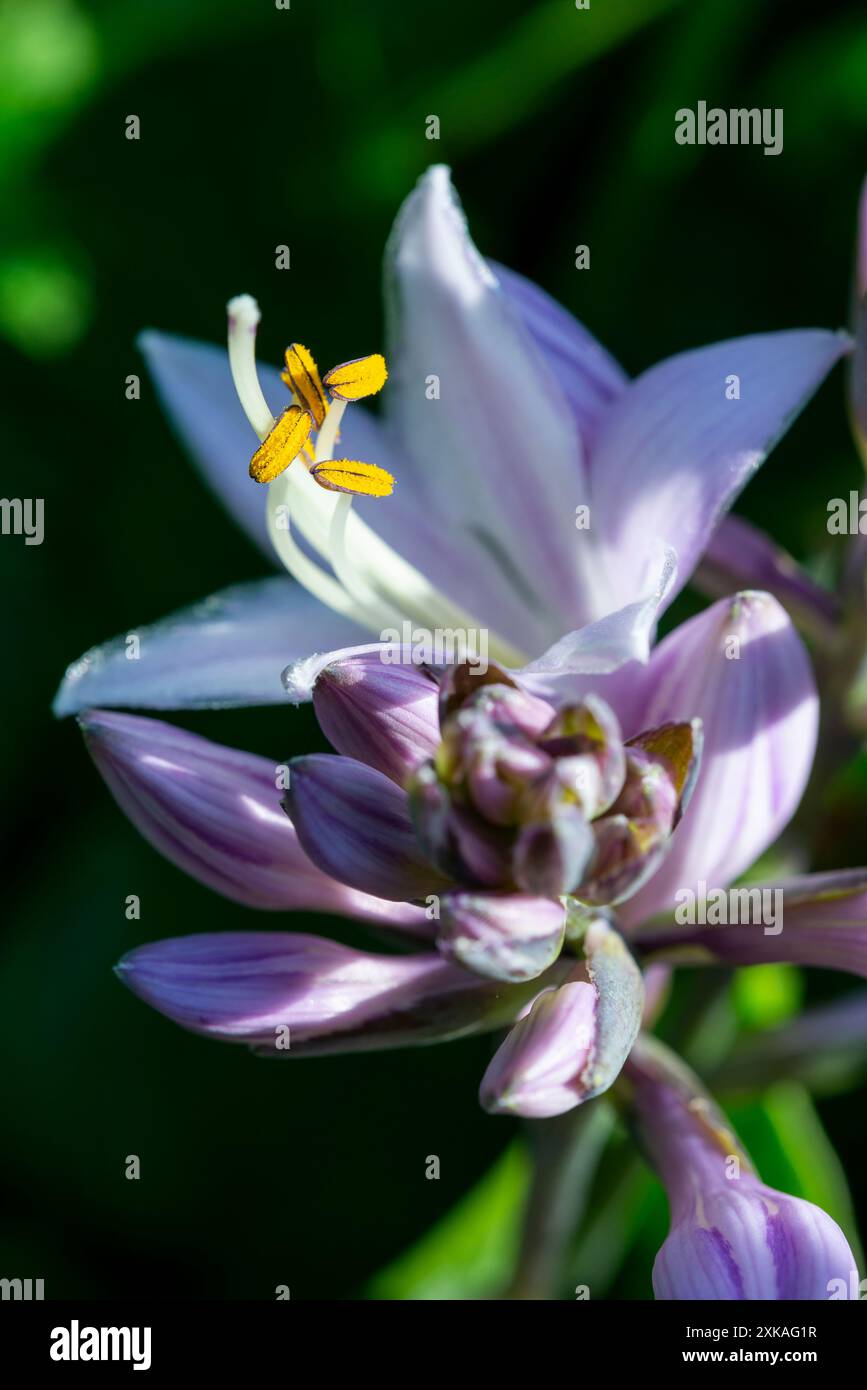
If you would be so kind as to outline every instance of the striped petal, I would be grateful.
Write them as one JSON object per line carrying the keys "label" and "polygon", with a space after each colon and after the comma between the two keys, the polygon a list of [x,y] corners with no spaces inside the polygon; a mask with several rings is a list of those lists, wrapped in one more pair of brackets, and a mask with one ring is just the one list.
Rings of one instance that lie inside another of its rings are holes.
{"label": "striped petal", "polygon": [[[844,971],[867,977],[867,869],[860,868],[807,876],[770,885],[751,885],[733,889],[709,911],[709,900],[693,905],[684,900],[675,926],[640,929],[633,942],[643,950],[675,959],[683,951],[689,961],[705,958],[735,965],[787,962]],[[679,920],[689,906],[689,919],[700,915],[705,921]]]}
{"label": "striped petal", "polygon": [[313,704],[320,726],[337,752],[374,767],[400,784],[433,754],[439,742],[438,687],[434,679],[416,665],[388,662],[388,648],[378,648],[338,657],[319,672],[313,688]]}
{"label": "striped petal", "polygon": [[[248,932],[197,935],[151,943],[126,954],[117,967],[118,976],[137,996],[187,1030],[214,1038],[251,1045],[261,1055],[280,1059],[332,1053],[369,1051],[436,1042],[494,1029],[514,1019],[540,986],[538,981],[513,986],[486,981],[444,961],[437,953],[391,956],[361,952],[318,937],[301,934]],[[558,980],[563,972],[555,968],[551,978]]]}
{"label": "striped petal", "polygon": [[400,211],[386,254],[386,281],[392,379],[385,405],[407,449],[408,468],[427,483],[427,505],[453,537],[453,548],[477,547],[492,584],[512,596],[514,617],[503,635],[525,651],[539,651],[580,617],[580,595],[572,509],[582,501],[583,451],[575,419],[563,391],[512,302],[473,245],[446,167],[430,168]]}
{"label": "striped petal", "polygon": [[254,907],[273,910],[304,908],[352,916],[426,936],[431,933],[421,910],[405,903],[395,904],[349,888],[324,874],[304,853],[292,824],[280,805],[279,765],[264,758],[228,748],[154,719],[91,709],[79,720],[90,754],[118,804],[149,843],[190,876],[232,900]]}
{"label": "striped petal", "polygon": [[837,1295],[838,1281],[847,1289],[858,1282],[855,1259],[842,1231],[826,1213],[811,1203],[770,1188],[759,1179],[726,1120],[692,1074],[668,1050],[646,1038],[633,1053],[626,1068],[642,1142],[666,1189],[671,1209],[671,1229],[658,1254],[653,1271],[655,1297],[664,1300],[826,1300]]}
{"label": "striped petal", "polygon": [[321,753],[293,759],[290,765],[290,780],[284,803],[297,830],[302,847],[323,872],[354,888],[392,900],[425,898],[440,891],[449,881],[425,859],[414,833],[406,794],[382,772],[349,758]]}
{"label": "striped petal", "polygon": [[797,807],[809,776],[817,737],[818,701],[810,661],[794,626],[777,601],[765,593],[745,593],[717,603],[673,632],[656,648],[647,667],[615,673],[616,690],[600,683],[598,692],[612,704],[627,735],[671,721],[700,718],[705,732],[702,763],[694,793],[674,836],[668,857],[648,884],[621,908],[622,919],[632,926],[675,904],[678,890],[695,890],[700,881],[724,888],[749,867],[779,835]]}
{"label": "striped petal", "polygon": [[608,587],[604,612],[633,600],[645,580],[649,536],[676,549],[679,579],[668,596],[669,602],[688,580],[721,517],[837,361],[851,349],[847,335],[819,330],[803,330],[748,336],[680,354],[649,369],[628,386],[606,418],[591,457],[592,533],[601,542],[600,562],[607,571]]}
{"label": "striped petal", "polygon": [[617,1077],[635,1041],[641,1022],[644,994],[642,975],[620,936],[601,917],[590,921],[583,938],[584,962],[574,966],[567,982],[540,995],[526,1015],[516,1024],[495,1055],[483,1079],[480,1092],[481,1104],[490,1112],[540,1118],[561,1114],[605,1091]]}
{"label": "striped petal", "polygon": [[507,893],[478,893],[459,892],[443,894],[441,901],[437,947],[446,957],[485,977],[512,982],[535,979],[557,959],[563,943],[565,927],[565,909],[558,900]]}
{"label": "striped petal", "polygon": [[625,372],[584,326],[554,299],[530,280],[498,263],[491,262],[491,267],[502,289],[515,308],[555,376],[573,411],[582,440],[588,449],[595,443],[601,424],[610,408],[622,394],[628,382]]}

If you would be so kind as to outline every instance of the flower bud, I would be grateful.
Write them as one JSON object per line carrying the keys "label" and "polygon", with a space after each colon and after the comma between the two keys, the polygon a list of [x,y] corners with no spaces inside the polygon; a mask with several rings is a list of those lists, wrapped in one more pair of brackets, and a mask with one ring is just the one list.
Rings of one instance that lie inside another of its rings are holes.
{"label": "flower bud", "polygon": [[534,979],[556,960],[563,944],[566,914],[563,904],[547,898],[513,894],[495,894],[447,893],[441,897],[441,917],[437,945],[442,954],[480,975],[495,979],[513,982]]}
{"label": "flower bud", "polygon": [[643,979],[621,936],[602,918],[594,918],[585,929],[583,941],[585,960],[576,966],[565,983],[540,995],[522,1019],[514,1026],[487,1069],[480,1090],[481,1104],[492,1113],[512,1113],[534,1118],[558,1115],[606,1090],[618,1076],[640,1027],[643,1001]]}

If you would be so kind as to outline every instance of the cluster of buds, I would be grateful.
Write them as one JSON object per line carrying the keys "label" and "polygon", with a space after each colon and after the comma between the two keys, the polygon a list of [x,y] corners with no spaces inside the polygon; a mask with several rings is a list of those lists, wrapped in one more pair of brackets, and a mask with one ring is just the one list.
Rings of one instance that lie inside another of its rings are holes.
{"label": "cluster of buds", "polygon": [[624,742],[616,716],[604,701],[591,694],[560,709],[522,688],[502,669],[492,666],[481,676],[467,662],[447,672],[440,691],[440,742],[432,757],[412,774],[408,787],[416,832],[429,858],[450,878],[482,887],[554,898],[569,896],[591,907],[612,906],[635,893],[659,865],[693,787],[700,757],[701,732],[699,722],[669,723]]}

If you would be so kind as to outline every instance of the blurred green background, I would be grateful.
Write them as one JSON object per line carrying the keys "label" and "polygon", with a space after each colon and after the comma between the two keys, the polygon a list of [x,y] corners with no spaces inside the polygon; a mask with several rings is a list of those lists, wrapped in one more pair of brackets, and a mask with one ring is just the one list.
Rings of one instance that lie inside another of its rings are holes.
{"label": "blurred green background", "polygon": [[[480,247],[542,283],[587,323],[632,373],[679,349],[751,331],[846,322],[856,200],[867,160],[867,17],[860,2],[782,0],[595,0],[581,13],[571,0],[295,1],[284,11],[268,0],[0,0],[0,336],[4,496],[46,498],[46,542],[1,538],[6,646],[4,901],[0,995],[4,1137],[0,1159],[0,1275],[45,1278],[48,1297],[270,1298],[285,1283],[294,1298],[461,1295],[493,1288],[512,1247],[526,1169],[516,1127],[479,1111],[475,1091],[492,1046],[486,1038],[438,1049],[274,1066],[182,1033],[126,994],[109,969],[123,950],[166,935],[264,925],[262,920],[189,881],[148,847],[119,813],[89,762],[74,723],[53,724],[48,705],[66,664],[95,642],[153,619],[237,580],[266,573],[266,564],[202,487],[164,421],[133,345],[145,325],[220,341],[227,297],[248,289],[262,304],[261,352],[275,361],[292,338],[307,342],[329,363],[381,344],[380,255],[395,209],[428,162],[450,162]],[[852,1227],[825,1131],[840,1155],[862,1215],[867,1204],[864,1087],[811,1102],[798,1086],[782,1085],[739,1117],[767,1179],[821,1197]],[[825,501],[860,485],[837,372],[738,504],[804,559],[827,545]],[[658,1191],[616,1138],[575,1261],[575,1281],[592,1270],[592,1296],[648,1297],[651,1259],[666,1222]],[[772,159],[755,148],[681,148],[673,142],[674,110],[697,103],[783,107],[785,153]],[[323,745],[308,712],[271,709],[178,717],[188,728],[277,758]],[[722,1039],[736,1017],[760,1027],[842,987],[837,979],[771,971],[735,988],[719,1024]],[[297,919],[293,924],[358,940],[363,929]],[[142,372],[142,401],[124,400],[127,373]],[[291,244],[293,270],[274,269],[274,246]],[[574,269],[576,244],[590,244],[591,270]],[[141,896],[141,921],[125,920],[124,898]],[[125,1180],[126,1155],[140,1155],[142,1180]],[[427,115],[440,116],[440,142],[424,139]],[[441,1157],[441,1180],[425,1180],[427,1155]],[[124,138],[127,115],[140,116],[141,140]]]}

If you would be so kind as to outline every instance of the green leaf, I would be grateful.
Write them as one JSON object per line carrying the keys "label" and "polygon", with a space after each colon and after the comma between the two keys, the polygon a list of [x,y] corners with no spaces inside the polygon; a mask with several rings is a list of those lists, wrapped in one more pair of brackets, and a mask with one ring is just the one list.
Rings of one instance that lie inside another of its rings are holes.
{"label": "green leaf", "polygon": [[780,1025],[796,1014],[801,1006],[804,990],[803,975],[796,966],[782,963],[756,966],[738,971],[733,982],[732,996],[738,1020],[744,1027],[760,1029]]}
{"label": "green leaf", "polygon": [[496,1294],[508,1281],[518,1249],[522,1217],[530,1179],[530,1159],[523,1141],[514,1141],[475,1187],[422,1240],[373,1278],[365,1293],[368,1298],[388,1300],[473,1300]]}
{"label": "green leaf", "polygon": [[[533,6],[501,35],[495,29],[484,51],[429,85],[424,109],[440,115],[448,134],[447,155],[450,159],[486,145],[533,116],[550,102],[557,84],[631,38],[656,19],[679,5],[682,0],[623,0],[586,11],[577,10],[572,0],[550,0]],[[417,85],[409,86],[394,118],[379,118],[374,129],[354,143],[348,173],[369,192],[372,177],[379,192],[391,198],[420,172],[420,152],[428,162],[438,148],[427,146],[419,134]],[[508,93],[504,100],[479,100],[479,93],[504,91]]]}

